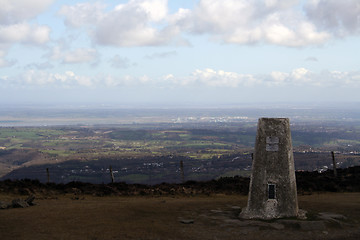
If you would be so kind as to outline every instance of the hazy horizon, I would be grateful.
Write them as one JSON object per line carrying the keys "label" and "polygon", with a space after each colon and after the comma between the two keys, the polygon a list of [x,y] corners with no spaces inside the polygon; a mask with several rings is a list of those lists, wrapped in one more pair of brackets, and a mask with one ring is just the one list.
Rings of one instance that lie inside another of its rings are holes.
{"label": "hazy horizon", "polygon": [[30,102],[4,102],[0,105],[0,109],[13,108],[65,108],[63,109],[70,108],[96,108],[129,109],[144,109],[148,108],[159,109],[228,109],[264,108],[274,109],[279,108],[290,109],[295,108],[336,108],[341,109],[343,108],[360,109],[360,100],[358,101],[306,101],[300,102],[292,101],[264,102],[258,101],[226,102],[216,102],[212,101],[194,102],[189,101],[173,102],[162,101],[154,102],[143,102],[139,101],[137,102],[131,101],[127,102],[95,101],[77,101],[73,102],[69,101],[49,102]]}
{"label": "hazy horizon", "polygon": [[61,104],[57,105],[51,104],[32,105],[34,104],[4,105],[0,105],[0,127],[23,126],[44,126],[67,125],[82,125],[140,124],[144,124],[148,123],[152,124],[171,123],[177,124],[196,123],[216,123],[245,122],[256,122],[259,117],[283,117],[290,118],[291,122],[328,122],[332,121],[343,122],[360,122],[360,106],[357,102],[343,104],[336,103],[316,104],[292,104],[286,103],[238,104],[215,106],[193,105],[161,105],[157,106],[152,104],[129,105],[107,104],[71,104],[73,105]]}

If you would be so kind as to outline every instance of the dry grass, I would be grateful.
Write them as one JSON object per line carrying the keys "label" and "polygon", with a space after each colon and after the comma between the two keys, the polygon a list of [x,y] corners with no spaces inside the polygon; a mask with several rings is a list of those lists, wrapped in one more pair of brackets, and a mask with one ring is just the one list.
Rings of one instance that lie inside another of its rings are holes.
{"label": "dry grass", "polygon": [[354,221],[358,221],[360,224],[360,193],[338,193],[316,194],[306,196],[299,196],[299,202],[300,208],[304,209],[308,211],[317,212],[329,212],[338,213],[348,217]]}
{"label": "dry grass", "polygon": [[[249,239],[275,239],[280,236],[287,237],[292,233],[276,231],[269,235],[268,230],[254,232],[249,234],[235,225],[227,224],[222,220],[235,218],[239,210],[235,210],[233,206],[245,207],[247,200],[245,196],[237,195],[221,195],[206,197],[162,197],[158,198],[152,197],[101,197],[84,196],[84,200],[72,200],[70,195],[67,196],[58,196],[58,199],[39,199],[35,201],[39,205],[23,209],[0,210],[0,240],[15,239],[142,239],[240,239],[244,238]],[[353,221],[360,221],[360,193],[338,193],[334,194],[316,194],[309,196],[299,196],[299,203],[301,208],[316,212],[333,212],[346,215]],[[179,219],[194,219],[194,224],[181,224]],[[218,210],[223,213],[230,213],[226,217],[221,215],[214,216],[212,210]],[[9,200],[17,196],[2,195],[0,200]],[[298,239],[306,239],[310,235],[300,234]]]}

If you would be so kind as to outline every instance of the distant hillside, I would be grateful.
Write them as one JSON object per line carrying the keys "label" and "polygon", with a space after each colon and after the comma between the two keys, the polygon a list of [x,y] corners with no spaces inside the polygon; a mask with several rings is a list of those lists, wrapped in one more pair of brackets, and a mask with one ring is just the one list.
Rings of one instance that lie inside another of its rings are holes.
{"label": "distant hillside", "polygon": [[[12,179],[10,180],[23,179],[36,179],[43,183],[48,182],[46,169],[49,169],[50,181],[56,183],[66,183],[74,181],[88,182],[98,184],[111,182],[110,169],[111,165],[115,181],[122,182],[144,184],[158,184],[163,182],[172,183],[178,183],[182,182],[182,176],[179,162],[183,162],[184,180],[205,181],[222,177],[231,177],[236,176],[249,177],[251,173],[251,168],[252,162],[251,153],[244,153],[232,154],[224,155],[207,159],[196,159],[184,156],[176,155],[154,156],[135,158],[124,158],[106,157],[88,161],[82,160],[73,160],[51,164],[33,165],[21,167],[14,170],[0,179],[1,180]],[[295,152],[294,155],[296,171],[307,171],[311,172],[315,170],[320,172],[332,169],[331,162],[331,156],[329,152]],[[350,156],[337,154],[338,168],[341,168]]]}
{"label": "distant hillside", "polygon": [[[132,124],[126,125],[34,127],[0,127],[0,179],[20,179],[24,178],[37,179],[43,182],[47,182],[46,168],[50,170],[50,181],[58,183],[65,183],[73,181],[78,181],[96,183],[110,183],[109,166],[113,166],[115,180],[130,183],[137,183],[154,184],[163,182],[178,183],[182,181],[181,175],[179,171],[180,161],[183,161],[185,180],[192,180],[203,181],[226,176],[250,176],[251,160],[256,132],[256,122],[241,121],[237,122],[219,121],[198,123]],[[332,168],[331,150],[336,153],[337,168],[344,168],[360,165],[360,122],[334,122],[330,121],[302,122],[294,121],[292,127],[295,166],[296,170],[313,171],[324,171]]]}
{"label": "distant hillside", "polygon": [[[46,184],[42,183],[37,180],[31,180],[27,179],[14,181],[10,180],[0,181],[0,192],[5,193],[10,193],[28,195],[33,194],[50,195],[71,193],[76,198],[83,194],[87,194],[99,196],[112,195],[126,196],[141,195],[153,195],[157,196],[164,195],[189,195],[187,196],[202,194],[206,195],[219,193],[228,194],[247,194],[249,187],[249,178],[239,177],[224,177],[216,180],[206,181],[188,181],[182,184],[175,184],[163,183],[154,185],[134,184],[127,184],[123,182],[119,182],[107,184],[95,184],[80,182],[72,182],[65,184],[60,184],[50,183]],[[327,171],[323,173],[313,172],[296,172],[298,194],[311,194],[314,192],[360,192],[360,166],[344,169],[338,169],[338,177],[335,178],[332,171]]]}

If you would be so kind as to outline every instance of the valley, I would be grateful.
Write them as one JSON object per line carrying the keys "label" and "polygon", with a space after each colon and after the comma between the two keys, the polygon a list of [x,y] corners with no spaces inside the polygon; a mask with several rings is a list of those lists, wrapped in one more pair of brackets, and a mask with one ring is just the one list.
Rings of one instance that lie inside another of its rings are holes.
{"label": "valley", "polygon": [[[183,171],[185,180],[208,180],[226,176],[249,176],[251,168],[252,155],[256,132],[256,121],[243,120],[238,122],[159,123],[108,125],[75,126],[71,125],[64,126],[34,127],[0,127],[0,173],[3,179],[20,179],[25,178],[38,179],[43,182],[47,181],[47,168],[50,173],[50,181],[59,182],[82,181],[95,183],[110,182],[110,166],[112,166],[115,181],[124,181],[130,183],[143,183],[154,184],[164,182],[181,182],[181,171]],[[297,121],[291,125],[294,150],[295,167],[297,171],[325,171],[332,168],[331,150],[335,153],[338,168],[345,168],[360,165],[360,125],[356,122],[349,122],[345,124],[338,122],[301,122]],[[183,162],[183,170],[180,169],[180,162]]]}

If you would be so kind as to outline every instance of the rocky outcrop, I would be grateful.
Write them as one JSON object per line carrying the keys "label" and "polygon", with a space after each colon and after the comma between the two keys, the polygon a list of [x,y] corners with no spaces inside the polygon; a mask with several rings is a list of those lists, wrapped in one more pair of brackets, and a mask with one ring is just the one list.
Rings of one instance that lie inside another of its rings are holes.
{"label": "rocky outcrop", "polygon": [[26,199],[25,200],[21,199],[13,199],[11,203],[2,201],[0,201],[0,209],[18,208],[26,208],[30,206],[34,206],[36,204],[33,201],[35,200],[35,196],[33,194]]}

